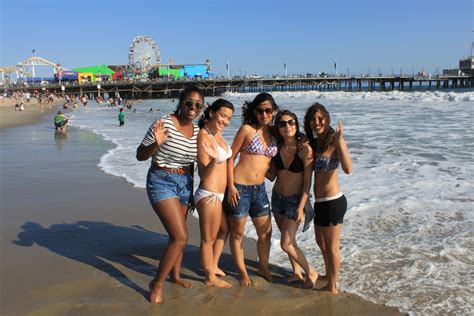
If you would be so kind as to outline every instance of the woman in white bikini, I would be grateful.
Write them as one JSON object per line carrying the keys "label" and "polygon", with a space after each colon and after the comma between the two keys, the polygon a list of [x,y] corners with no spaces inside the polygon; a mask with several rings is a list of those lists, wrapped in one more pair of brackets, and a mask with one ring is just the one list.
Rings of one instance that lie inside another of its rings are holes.
{"label": "woman in white bikini", "polygon": [[232,285],[216,276],[216,262],[221,252],[215,253],[213,247],[217,237],[223,216],[222,202],[227,184],[227,159],[232,156],[232,150],[223,137],[222,132],[226,126],[230,123],[234,110],[232,103],[223,99],[218,99],[204,111],[204,116],[199,122],[200,131],[197,138],[198,154],[197,153],[198,169],[199,175],[201,179],[199,186],[194,196],[194,202],[198,210],[201,235],[200,253],[202,266],[205,272],[205,285],[227,288]]}
{"label": "woman in white bikini", "polygon": [[337,278],[340,266],[340,253],[339,248],[341,228],[347,207],[347,201],[340,189],[337,178],[338,174],[337,169],[340,162],[343,171],[348,175],[352,170],[352,163],[343,134],[343,126],[339,122],[335,131],[330,125],[330,116],[325,107],[319,103],[315,103],[307,110],[304,121],[304,128],[314,152],[313,167],[314,173],[315,217],[314,221],[316,241],[321,250],[325,264],[327,284],[323,289],[337,295]]}

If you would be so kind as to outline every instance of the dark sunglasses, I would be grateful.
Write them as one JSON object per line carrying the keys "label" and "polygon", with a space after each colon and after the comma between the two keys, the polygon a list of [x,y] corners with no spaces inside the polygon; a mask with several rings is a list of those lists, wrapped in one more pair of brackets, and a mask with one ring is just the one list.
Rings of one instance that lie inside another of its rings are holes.
{"label": "dark sunglasses", "polygon": [[273,108],[269,108],[263,109],[256,108],[255,111],[258,115],[263,115],[264,113],[267,114],[273,114],[274,110]]}
{"label": "dark sunglasses", "polygon": [[190,100],[186,100],[185,103],[185,105],[189,108],[193,108],[194,106],[199,109],[202,110],[204,107],[204,103],[200,102],[198,102]]}
{"label": "dark sunglasses", "polygon": [[283,128],[287,126],[288,124],[288,126],[292,126],[292,127],[296,126],[296,120],[294,119],[290,119],[292,120],[284,121],[280,121],[278,122],[278,126],[279,128]]}

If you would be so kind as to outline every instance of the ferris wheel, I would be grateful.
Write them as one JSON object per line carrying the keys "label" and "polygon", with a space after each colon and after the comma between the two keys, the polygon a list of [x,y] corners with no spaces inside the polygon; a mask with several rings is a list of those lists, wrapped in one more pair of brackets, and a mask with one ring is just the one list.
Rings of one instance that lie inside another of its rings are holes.
{"label": "ferris wheel", "polygon": [[160,51],[155,41],[151,37],[147,36],[137,36],[132,42],[129,48],[129,65],[133,68],[139,71],[144,71],[149,70],[152,66],[161,63]]}

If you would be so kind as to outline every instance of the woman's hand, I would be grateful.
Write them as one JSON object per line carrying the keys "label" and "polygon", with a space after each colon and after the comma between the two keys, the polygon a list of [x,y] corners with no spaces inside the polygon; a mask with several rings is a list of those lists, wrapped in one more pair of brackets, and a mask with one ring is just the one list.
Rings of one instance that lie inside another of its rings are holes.
{"label": "woman's hand", "polygon": [[304,219],[304,209],[299,207],[298,207],[296,211],[296,216],[295,221],[298,225],[299,224],[303,223]]}
{"label": "woman's hand", "polygon": [[158,146],[161,146],[165,142],[167,138],[169,133],[169,129],[165,130],[163,130],[164,126],[164,121],[160,119],[155,125],[153,131],[156,142]]}
{"label": "woman's hand", "polygon": [[234,185],[229,185],[228,188],[228,202],[232,207],[236,207],[238,204],[238,200],[240,199],[240,195],[238,191]]}
{"label": "woman's hand", "polygon": [[335,130],[334,145],[336,146],[340,144],[341,139],[343,139],[343,126],[342,122],[339,121],[337,124],[336,131]]}
{"label": "woman's hand", "polygon": [[203,141],[202,144],[202,146],[206,154],[210,157],[214,159],[217,159],[219,155],[218,154],[217,146],[213,147],[210,145],[205,141]]}

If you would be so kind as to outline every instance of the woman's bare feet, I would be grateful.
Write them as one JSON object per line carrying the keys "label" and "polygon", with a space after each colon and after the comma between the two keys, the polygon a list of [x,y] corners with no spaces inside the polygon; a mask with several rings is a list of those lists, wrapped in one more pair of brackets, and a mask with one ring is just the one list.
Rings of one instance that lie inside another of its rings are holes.
{"label": "woman's bare feet", "polygon": [[301,281],[303,280],[303,276],[301,274],[297,275],[299,274],[295,274],[286,278],[286,282],[290,283],[294,282]]}
{"label": "woman's bare feet", "polygon": [[149,299],[152,304],[161,304],[163,301],[163,286],[157,286],[155,280],[151,280],[149,284],[150,295]]}
{"label": "woman's bare feet", "polygon": [[329,285],[329,284],[324,287],[318,290],[321,291],[330,292],[332,294],[337,294],[339,293],[336,287],[332,287],[332,286]]}
{"label": "woman's bare feet", "polygon": [[265,270],[258,269],[257,274],[265,279],[269,282],[273,282],[273,278],[271,274],[268,270],[264,271]]}
{"label": "woman's bare feet", "polygon": [[222,277],[226,275],[226,273],[222,270],[220,268],[216,267],[215,270],[215,275],[218,276]]}
{"label": "woman's bare feet", "polygon": [[250,278],[246,277],[247,278],[242,278],[240,281],[241,286],[244,287],[253,287],[253,282]]}
{"label": "woman's bare feet", "polygon": [[181,286],[184,288],[189,288],[189,289],[193,287],[192,283],[191,283],[180,278],[172,278],[171,281],[172,282]]}
{"label": "woman's bare feet", "polygon": [[217,278],[219,277],[214,277],[214,279],[212,280],[206,280],[205,283],[208,286],[212,286],[220,288],[228,288],[232,287],[232,284],[224,280]]}
{"label": "woman's bare feet", "polygon": [[327,275],[319,275],[318,279],[321,281],[327,281],[328,280]]}
{"label": "woman's bare feet", "polygon": [[308,289],[313,289],[315,285],[318,278],[318,273],[314,271],[311,271],[305,281],[303,285],[303,288]]}

